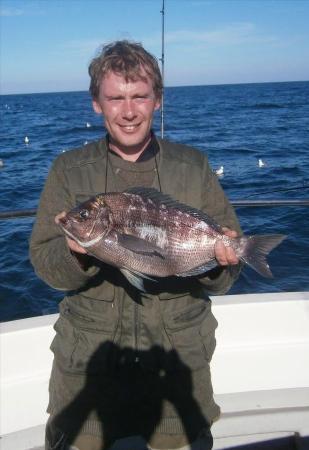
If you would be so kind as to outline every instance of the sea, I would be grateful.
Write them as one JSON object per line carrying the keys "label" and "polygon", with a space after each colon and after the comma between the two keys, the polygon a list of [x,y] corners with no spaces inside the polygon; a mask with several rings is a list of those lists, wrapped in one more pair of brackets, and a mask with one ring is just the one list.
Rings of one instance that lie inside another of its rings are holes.
{"label": "sea", "polygon": [[[204,86],[166,87],[164,97],[164,137],[172,141],[188,144],[207,154],[213,170],[224,167],[224,172],[218,179],[230,200],[309,199],[309,82],[272,83]],[[52,162],[61,153],[102,137],[105,133],[102,118],[93,112],[89,92],[61,92],[51,93],[0,96],[1,128],[0,151],[0,211],[37,208],[41,191]],[[287,235],[286,240],[269,255],[268,261],[274,276],[273,280],[264,278],[248,267],[244,268],[239,278],[230,291],[231,294],[297,291],[309,291],[309,208],[302,206],[270,206],[264,207],[238,207],[236,211],[244,232],[248,234],[281,233]],[[34,217],[0,220],[0,321],[7,321],[57,312],[59,302],[65,293],[50,288],[35,275],[28,256],[29,240]],[[155,115],[153,129],[160,136],[160,113]],[[265,163],[259,168],[259,158]]]}

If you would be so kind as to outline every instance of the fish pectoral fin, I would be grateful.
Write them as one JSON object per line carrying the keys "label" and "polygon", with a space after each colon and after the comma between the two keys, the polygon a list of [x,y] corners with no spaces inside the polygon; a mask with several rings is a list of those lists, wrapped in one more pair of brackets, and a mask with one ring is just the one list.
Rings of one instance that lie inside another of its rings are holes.
{"label": "fish pectoral fin", "polygon": [[152,256],[157,256],[163,259],[166,257],[163,254],[163,249],[145,240],[131,235],[123,234],[118,233],[118,243],[123,247],[135,253],[140,254]]}
{"label": "fish pectoral fin", "polygon": [[139,290],[145,292],[144,281],[144,279],[147,279],[151,281],[157,281],[157,280],[146,275],[138,272],[133,272],[129,270],[124,268],[120,268],[121,272],[130,283]]}
{"label": "fish pectoral fin", "polygon": [[187,277],[200,275],[212,269],[218,265],[216,259],[212,259],[205,264],[195,267],[192,269],[188,271],[181,273],[174,274],[177,276],[180,277]]}

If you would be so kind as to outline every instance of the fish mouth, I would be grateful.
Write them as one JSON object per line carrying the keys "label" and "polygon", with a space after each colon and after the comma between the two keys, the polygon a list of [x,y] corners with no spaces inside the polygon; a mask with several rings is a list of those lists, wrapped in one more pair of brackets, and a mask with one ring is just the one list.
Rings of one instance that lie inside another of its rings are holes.
{"label": "fish mouth", "polygon": [[60,226],[64,232],[69,238],[73,240],[82,247],[85,248],[90,247],[94,245],[100,241],[104,237],[106,233],[102,233],[92,239],[91,239],[87,241],[82,241],[72,234],[65,226],[60,223]]}
{"label": "fish mouth", "polygon": [[68,228],[69,224],[69,220],[68,220],[67,216],[65,216],[58,219],[59,221],[59,225],[63,232],[69,237],[75,241],[78,242],[78,241],[74,235],[70,232]]}
{"label": "fish mouth", "polygon": [[69,237],[75,241],[79,243],[79,242],[73,234],[61,223],[59,224],[64,233]]}
{"label": "fish mouth", "polygon": [[66,235],[71,239],[73,240],[82,247],[86,247],[92,245],[92,244],[91,240],[90,243],[87,242],[83,242],[78,239],[69,231],[64,227],[61,225],[60,225],[65,234]]}
{"label": "fish mouth", "polygon": [[67,225],[68,221],[68,220],[67,216],[63,216],[65,217],[62,217],[58,219],[59,221],[60,226],[62,227]]}

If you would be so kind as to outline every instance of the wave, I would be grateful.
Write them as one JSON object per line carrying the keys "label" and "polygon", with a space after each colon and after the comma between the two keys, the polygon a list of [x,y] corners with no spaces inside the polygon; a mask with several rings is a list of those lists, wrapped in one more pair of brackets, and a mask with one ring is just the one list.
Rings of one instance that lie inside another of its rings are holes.
{"label": "wave", "polygon": [[84,133],[93,134],[93,132],[97,132],[98,131],[102,132],[103,130],[103,126],[93,125],[91,127],[81,126],[73,126],[75,127],[61,129],[59,126],[58,131],[60,131],[62,135],[67,135],[77,133]]}
{"label": "wave", "polygon": [[[306,120],[309,101],[309,82],[229,86],[228,90],[219,86],[191,88],[167,88],[165,99],[165,137],[170,140],[197,147],[208,154],[211,167],[224,166],[225,176],[219,180],[229,199],[243,199],[308,198],[309,148],[309,131]],[[106,133],[101,120],[92,111],[87,93],[63,93],[55,95],[28,95],[22,106],[20,96],[0,97],[0,102],[9,106],[11,111],[20,111],[19,115],[3,114],[3,133],[0,143],[0,157],[6,164],[0,172],[1,189],[0,194],[1,210],[36,208],[49,166],[61,150],[82,146],[84,142],[96,140]],[[271,256],[270,263],[276,279],[270,281],[253,274],[246,267],[230,293],[289,291],[309,290],[308,233],[306,225],[308,218],[308,208],[257,208],[243,207],[236,210],[243,230],[252,233],[262,233],[275,232],[289,235],[289,239]],[[9,320],[57,311],[57,304],[63,294],[50,288],[37,278],[30,265],[28,254],[28,243],[34,218],[25,218],[20,220],[0,221],[0,238],[3,243],[0,256],[1,275],[0,298],[0,320]],[[154,121],[154,131],[160,136],[160,118],[158,113]],[[27,147],[24,143],[24,136],[29,136],[31,142]],[[258,168],[258,157],[268,165]]]}
{"label": "wave", "polygon": [[274,103],[255,103],[257,104],[250,105],[249,108],[256,109],[281,109],[289,107],[287,106],[289,105],[285,105]]}

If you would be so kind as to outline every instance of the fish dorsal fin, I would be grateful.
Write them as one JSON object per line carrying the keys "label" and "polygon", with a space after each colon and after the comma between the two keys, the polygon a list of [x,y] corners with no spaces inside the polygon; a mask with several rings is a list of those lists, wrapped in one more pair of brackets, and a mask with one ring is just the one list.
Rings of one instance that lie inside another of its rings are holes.
{"label": "fish dorsal fin", "polygon": [[136,187],[132,187],[123,192],[126,193],[142,196],[140,197],[146,198],[151,200],[155,203],[159,205],[163,205],[171,207],[175,206],[179,207],[180,203],[179,203],[173,199],[169,195],[161,193],[157,189],[153,188]]}
{"label": "fish dorsal fin", "polygon": [[163,254],[164,250],[156,245],[150,242],[132,235],[117,233],[118,243],[123,247],[135,253],[145,255],[152,256],[156,256],[165,259]]}
{"label": "fish dorsal fin", "polygon": [[127,189],[124,193],[127,193],[141,196],[142,198],[149,199],[159,206],[165,206],[172,209],[177,209],[194,217],[202,221],[207,223],[213,227],[217,232],[222,232],[222,228],[210,217],[205,213],[197,209],[184,204],[175,200],[168,195],[160,192],[154,188],[135,187]]}

